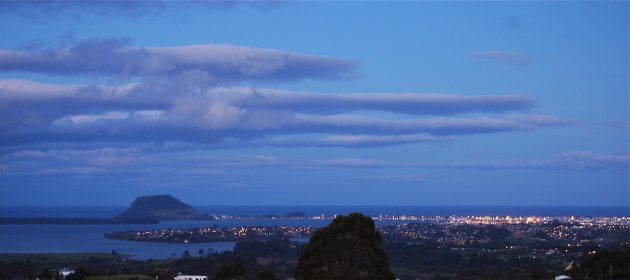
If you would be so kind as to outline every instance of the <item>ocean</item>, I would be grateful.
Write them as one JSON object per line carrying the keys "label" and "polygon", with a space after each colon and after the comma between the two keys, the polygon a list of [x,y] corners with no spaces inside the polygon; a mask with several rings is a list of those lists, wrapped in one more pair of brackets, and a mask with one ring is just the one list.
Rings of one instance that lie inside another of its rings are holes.
{"label": "ocean", "polygon": [[[57,253],[80,252],[110,253],[114,251],[130,255],[135,259],[163,259],[181,256],[186,249],[194,256],[200,249],[218,251],[232,250],[236,242],[219,242],[188,244],[154,243],[104,239],[104,233],[114,231],[171,228],[189,228],[209,226],[308,225],[319,227],[327,225],[330,220],[269,220],[246,219],[241,220],[190,221],[166,222],[154,225],[0,225],[0,253]],[[451,215],[528,216],[532,215],[545,216],[630,216],[629,207],[539,207],[451,206],[447,207],[429,206],[195,206],[198,210],[211,214],[224,215],[243,215],[258,216],[268,214],[285,215],[289,212],[302,211],[308,216],[323,215],[329,216],[354,212],[360,212],[371,216],[386,215],[447,216]],[[127,206],[56,206],[18,207],[0,206],[0,217],[9,217],[110,218],[125,210]],[[377,221],[378,224],[403,223],[405,221]]]}

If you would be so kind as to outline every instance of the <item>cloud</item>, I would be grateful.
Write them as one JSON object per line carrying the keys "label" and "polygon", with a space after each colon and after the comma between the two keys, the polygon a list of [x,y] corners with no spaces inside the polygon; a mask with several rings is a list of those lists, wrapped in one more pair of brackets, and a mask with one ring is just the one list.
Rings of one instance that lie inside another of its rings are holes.
{"label": "cloud", "polygon": [[195,81],[204,80],[203,74],[196,72],[189,72],[184,76],[180,76],[166,84],[155,84],[150,82],[129,84],[117,86],[71,85],[45,84],[28,80],[14,79],[0,79],[0,103],[33,102],[49,102],[57,100],[99,101],[104,102],[124,101],[133,104],[143,103],[148,107],[174,104],[183,106],[198,105],[202,103],[210,104],[218,102],[245,109],[283,110],[318,113],[330,113],[372,110],[414,115],[446,115],[481,112],[496,113],[525,110],[533,108],[533,101],[526,95],[488,95],[468,96],[452,94],[426,93],[317,93],[243,87],[210,87],[206,85],[195,86]]}
{"label": "cloud", "polygon": [[260,10],[267,10],[279,7],[287,2],[281,1],[215,1],[211,0],[197,1],[174,1],[164,0],[142,1],[52,1],[0,1],[0,13],[12,13],[30,19],[34,19],[49,20],[58,17],[71,18],[77,21],[82,21],[85,15],[97,16],[110,18],[118,16],[128,17],[151,16],[149,15],[165,16],[167,13],[170,18],[182,18],[188,16],[187,11],[194,10],[210,10],[231,8],[240,4]]}
{"label": "cloud", "polygon": [[[292,114],[285,118],[282,117],[275,123],[276,127],[260,126],[246,117],[249,112],[234,111],[237,109],[217,105],[217,108],[208,108],[199,120],[189,115],[179,120],[177,115],[173,116],[169,113],[158,111],[132,111],[124,112],[118,111],[87,115],[71,115],[55,120],[51,126],[36,130],[13,130],[1,132],[3,144],[26,142],[58,141],[62,142],[103,141],[153,141],[157,142],[172,141],[197,142],[212,144],[212,139],[222,140],[229,138],[237,138],[242,140],[272,135],[331,134],[313,145],[360,146],[380,145],[450,140],[449,136],[505,132],[531,129],[530,125],[503,119],[486,117],[474,118],[431,118],[396,120],[383,118],[349,115],[340,115],[320,116]],[[283,141],[269,141],[265,143],[279,145]],[[338,136],[341,132],[346,136]],[[301,144],[309,145],[308,141]]]}
{"label": "cloud", "polygon": [[262,170],[262,168],[283,169],[377,169],[396,170],[401,174],[377,174],[359,177],[355,179],[414,183],[427,181],[428,176],[413,175],[413,171],[432,169],[466,169],[482,171],[505,170],[523,170],[596,172],[618,170],[627,170],[630,166],[630,153],[598,153],[590,151],[575,151],[561,154],[545,159],[517,159],[502,161],[482,161],[448,162],[427,164],[418,161],[405,163],[371,158],[344,158],[310,159],[289,158],[270,155],[236,156],[218,156],[206,150],[199,149],[175,151],[160,147],[150,149],[115,147],[101,147],[97,148],[76,148],[19,150],[0,156],[0,175],[12,175],[81,174],[88,175],[113,174],[126,174],[131,176],[149,174],[153,176],[186,176],[199,178],[210,176],[235,176],[233,170]]}
{"label": "cloud", "polygon": [[[449,162],[429,164],[419,162],[411,163],[402,163],[375,159],[355,158],[340,158],[317,160],[305,160],[289,159],[272,156],[258,156],[234,158],[220,157],[210,157],[213,162],[227,166],[256,166],[260,167],[267,166],[294,168],[298,167],[321,168],[379,168],[402,169],[461,169],[488,170],[503,170],[514,169],[525,170],[529,169],[538,170],[565,170],[592,171],[616,169],[627,169],[630,165],[630,153],[598,153],[590,151],[573,151],[554,156],[547,159],[517,159],[506,161],[479,161]],[[380,178],[391,180],[396,179],[401,180],[426,179],[426,177],[407,176],[399,175],[393,176],[387,175],[387,178]]]}
{"label": "cloud", "polygon": [[630,153],[597,153],[589,151],[573,151],[553,157],[549,159],[525,160],[497,161],[476,161],[454,162],[420,165],[423,168],[456,169],[496,170],[509,169],[524,169],[547,170],[588,170],[627,169],[630,167]]}
{"label": "cloud", "polygon": [[[303,134],[278,134],[254,137],[250,135],[246,138],[227,137],[204,148],[227,149],[237,148],[268,147],[280,147],[287,148],[310,147],[333,147],[356,148],[366,148],[392,146],[416,143],[434,143],[454,141],[458,139],[454,137],[436,136],[425,134],[397,135],[366,135],[305,133]],[[170,142],[164,144],[175,149],[190,149],[195,146],[202,145],[202,143],[192,144],[185,144],[182,142]]]}
{"label": "cloud", "polygon": [[257,89],[241,87],[213,87],[206,92],[207,96],[224,99],[235,105],[250,108],[262,108],[285,109],[297,111],[330,112],[361,110],[377,110],[416,115],[439,115],[478,112],[492,112],[499,113],[508,111],[529,109],[533,106],[533,102],[529,97],[522,95],[488,95],[468,96],[452,94],[424,93],[345,93],[341,94],[321,93],[295,92],[273,89]]}
{"label": "cloud", "polygon": [[78,124],[84,122],[97,123],[108,120],[124,119],[124,115],[129,111],[135,111],[134,117],[139,119],[150,117],[147,115],[158,110],[168,108],[170,102],[163,99],[159,96],[145,94],[137,92],[130,95],[131,90],[137,87],[133,84],[118,86],[71,85],[53,84],[45,84],[27,80],[11,79],[0,79],[0,130],[22,130],[51,128],[52,125],[61,123]]}
{"label": "cloud", "polygon": [[531,63],[531,59],[523,54],[517,52],[503,51],[485,51],[483,52],[472,52],[468,54],[469,57],[493,60],[515,65],[523,65]]}
{"label": "cloud", "polygon": [[184,175],[196,175],[203,176],[220,174],[224,170],[231,170],[254,167],[259,168],[319,169],[329,169],[348,168],[352,169],[391,168],[400,165],[387,161],[370,159],[350,158],[338,158],[319,160],[294,159],[263,155],[247,156],[217,156],[201,151],[194,153],[187,151],[170,151],[161,149],[143,150],[136,148],[103,147],[99,148],[71,148],[40,150],[20,150],[0,156],[0,175],[92,174],[96,175],[108,173],[129,174],[151,174],[160,173]]}
{"label": "cloud", "polygon": [[395,175],[385,175],[363,176],[356,178],[360,180],[371,181],[380,181],[400,183],[422,183],[426,182],[429,178],[427,176],[410,174],[399,174]]}
{"label": "cloud", "polygon": [[350,134],[342,134],[344,135],[334,134],[324,137],[320,142],[321,145],[356,147],[376,147],[392,145],[398,145],[410,143],[437,142],[453,141],[456,138],[445,136],[435,136],[428,134],[414,134],[392,135],[370,135],[360,134],[356,135]]}
{"label": "cloud", "polygon": [[514,112],[531,109],[534,102],[526,95],[484,95],[472,96],[432,93],[318,93],[231,86],[225,84],[247,81],[295,81],[305,79],[343,79],[353,75],[356,62],[332,58],[267,49],[211,44],[170,47],[129,47],[127,38],[95,38],[77,42],[74,46],[45,51],[35,49],[23,51],[0,50],[0,71],[31,71],[45,74],[122,76],[137,77],[136,82],[122,85],[46,84],[28,80],[0,79],[0,146],[11,146],[56,143],[186,143],[190,145],[207,145],[217,149],[266,146],[304,147],[376,147],[413,143],[451,141],[466,135],[529,130],[544,127],[568,125],[568,121],[555,116],[519,114]]}
{"label": "cloud", "polygon": [[350,158],[338,158],[340,159],[322,160],[318,160],[310,162],[314,166],[340,168],[378,168],[391,167],[396,165],[390,162],[379,160],[362,159]]}
{"label": "cloud", "polygon": [[589,151],[573,151],[559,156],[555,161],[558,165],[576,169],[600,169],[613,167],[622,168],[628,168],[630,164],[630,153],[627,152],[614,154],[604,153],[597,153]]}
{"label": "cloud", "polygon": [[256,155],[255,156],[243,157],[220,157],[212,156],[203,158],[204,160],[208,160],[219,166],[236,167],[273,167],[296,168],[382,168],[395,167],[400,165],[387,161],[370,159],[350,158],[339,158],[320,160],[307,160],[291,159],[272,156]]}
{"label": "cloud", "polygon": [[65,125],[63,124],[74,125],[88,124],[107,121],[112,121],[125,120],[130,117],[130,113],[126,112],[106,112],[106,113],[95,115],[72,115],[64,117],[55,121],[55,125]]}
{"label": "cloud", "polygon": [[345,114],[343,115],[329,115],[325,116],[309,115],[298,115],[294,124],[290,124],[288,128],[306,128],[312,132],[343,132],[357,134],[365,133],[382,134],[386,134],[429,133],[433,135],[458,135],[492,133],[506,131],[514,131],[523,129],[520,123],[499,118],[489,117],[470,117],[454,118],[448,117],[426,118],[390,119],[387,118]]}
{"label": "cloud", "polygon": [[574,124],[576,123],[556,116],[548,115],[521,115],[511,114],[506,116],[506,118],[515,121],[519,122],[532,128],[537,127],[545,127],[564,126]]}
{"label": "cloud", "polygon": [[120,148],[102,147],[91,149],[62,149],[40,150],[20,150],[0,157],[0,163],[5,163],[0,166],[0,174],[5,175],[25,175],[66,174],[100,174],[110,172],[125,172],[129,169],[146,160],[146,158],[138,148]]}
{"label": "cloud", "polygon": [[242,47],[224,44],[205,44],[168,47],[127,47],[129,38],[93,38],[81,41],[71,48],[43,51],[19,51],[0,49],[0,71],[19,71],[61,75],[84,75],[145,77],[174,75],[189,71],[200,71],[219,81],[237,81],[250,80],[273,81],[296,81],[306,79],[345,79],[354,77],[355,62],[327,57],[289,52],[270,49]]}

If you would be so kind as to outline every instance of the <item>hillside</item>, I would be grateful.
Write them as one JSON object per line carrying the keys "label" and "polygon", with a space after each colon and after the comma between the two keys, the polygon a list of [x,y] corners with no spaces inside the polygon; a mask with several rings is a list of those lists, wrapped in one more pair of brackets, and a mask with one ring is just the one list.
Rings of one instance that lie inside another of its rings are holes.
{"label": "hillside", "polygon": [[165,220],[200,220],[209,219],[209,215],[201,213],[189,205],[182,202],[170,195],[156,195],[152,196],[144,196],[136,198],[131,204],[128,210],[114,217],[114,221],[145,221],[150,220],[154,221]]}

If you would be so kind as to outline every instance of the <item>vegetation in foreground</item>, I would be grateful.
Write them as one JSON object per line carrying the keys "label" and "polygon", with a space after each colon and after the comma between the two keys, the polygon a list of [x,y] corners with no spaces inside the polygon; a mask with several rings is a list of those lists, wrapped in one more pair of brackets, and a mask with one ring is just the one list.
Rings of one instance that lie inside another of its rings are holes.
{"label": "vegetation in foreground", "polygon": [[373,279],[394,280],[395,276],[390,269],[387,255],[382,246],[382,237],[376,229],[372,219],[359,213],[353,213],[346,216],[340,215],[335,218],[329,226],[317,230],[311,238],[298,262],[295,275],[297,279]]}

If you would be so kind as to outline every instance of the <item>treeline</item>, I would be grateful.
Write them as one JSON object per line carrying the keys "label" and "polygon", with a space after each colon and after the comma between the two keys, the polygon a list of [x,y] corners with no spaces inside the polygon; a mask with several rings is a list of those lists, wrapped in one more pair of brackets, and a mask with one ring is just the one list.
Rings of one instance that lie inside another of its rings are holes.
{"label": "treeline", "polygon": [[[88,276],[128,274],[141,274],[160,279],[170,279],[178,272],[184,272],[188,274],[207,275],[211,279],[232,279],[227,276],[242,275],[243,279],[257,279],[266,275],[268,280],[271,274],[278,279],[293,277],[298,259],[304,250],[304,244],[293,243],[286,239],[276,239],[265,242],[247,241],[237,243],[233,252],[213,252],[194,257],[185,253],[178,259],[137,261],[117,255],[98,254],[64,258],[42,255],[0,254],[0,279],[55,279],[56,274],[53,269],[70,266],[80,272],[68,279],[83,279]],[[398,279],[549,279],[560,274],[566,274],[575,279],[630,279],[630,247],[597,250],[593,253],[585,253],[577,261],[578,265],[574,270],[563,272],[566,263],[558,264],[539,259],[528,259],[502,255],[491,251],[483,252],[476,251],[464,252],[442,248],[436,243],[413,244],[399,243],[384,243],[384,248],[389,258],[390,267]]]}

